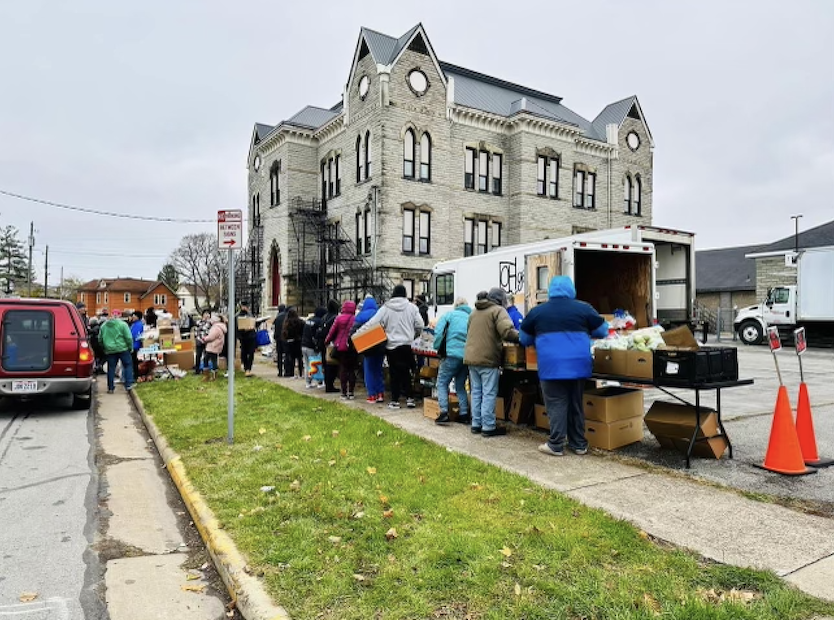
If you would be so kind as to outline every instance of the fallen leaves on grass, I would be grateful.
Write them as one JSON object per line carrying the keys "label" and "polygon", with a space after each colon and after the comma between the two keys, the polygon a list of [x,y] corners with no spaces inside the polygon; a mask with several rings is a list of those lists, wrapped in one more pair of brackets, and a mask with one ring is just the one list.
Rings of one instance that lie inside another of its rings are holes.
{"label": "fallen leaves on grass", "polygon": [[292,491],[296,491],[300,490],[301,486],[301,485],[300,481],[296,479],[290,484],[289,489]]}
{"label": "fallen leaves on grass", "polygon": [[512,550],[505,546],[505,547],[501,549],[501,553],[506,557],[511,557],[513,553]]}
{"label": "fallen leaves on grass", "polygon": [[398,538],[398,534],[395,528],[390,528],[386,533],[385,535],[387,540],[391,541],[390,540]]}
{"label": "fallen leaves on grass", "polygon": [[661,606],[659,602],[649,593],[644,593],[643,598],[644,605],[648,609],[656,616],[660,615],[661,611]]}
{"label": "fallen leaves on grass", "polygon": [[514,592],[516,596],[521,596],[522,590],[520,584],[516,582],[514,588]]}
{"label": "fallen leaves on grass", "polygon": [[272,491],[276,488],[273,486],[265,485],[267,486],[262,486],[260,489],[262,492],[267,493]]}
{"label": "fallen leaves on grass", "polygon": [[260,451],[264,448],[260,445],[256,445],[253,447],[253,451]]}
{"label": "fallen leaves on grass", "polygon": [[387,505],[389,501],[389,499],[388,497],[384,495],[380,495],[379,498],[380,503],[384,505]]}
{"label": "fallen leaves on grass", "polygon": [[761,597],[761,593],[744,590],[739,590],[734,588],[728,591],[716,590],[712,588],[708,590],[699,589],[698,594],[706,601],[717,604],[722,603],[726,601],[739,603],[748,604]]}
{"label": "fallen leaves on grass", "polygon": [[25,603],[35,601],[38,597],[38,593],[32,592],[23,592],[19,597],[20,601]]}
{"label": "fallen leaves on grass", "polygon": [[353,578],[358,582],[362,582],[366,580],[365,579],[364,575],[358,574],[353,574]]}
{"label": "fallen leaves on grass", "polygon": [[383,435],[383,431],[379,430],[376,432],[376,436],[378,437]]}
{"label": "fallen leaves on grass", "polygon": [[342,542],[342,538],[338,536],[328,536],[328,541],[334,544],[338,544]]}
{"label": "fallen leaves on grass", "polygon": [[371,475],[375,475],[377,473],[377,469],[374,467],[367,467],[366,472]]}
{"label": "fallen leaves on grass", "polygon": [[334,438],[339,436],[339,431],[337,430],[332,430],[332,433],[331,433]]}
{"label": "fallen leaves on grass", "polygon": [[347,450],[343,448],[343,449],[340,450],[340,456],[345,457],[347,456]]}
{"label": "fallen leaves on grass", "polygon": [[383,517],[386,518],[393,518],[394,514],[394,513],[393,509],[388,509],[383,512]]}
{"label": "fallen leaves on grass", "polygon": [[265,428],[261,427],[258,432],[259,432],[260,435],[264,435],[267,432]]}
{"label": "fallen leaves on grass", "polygon": [[312,439],[310,435],[305,435],[302,439],[306,442],[308,442]]}

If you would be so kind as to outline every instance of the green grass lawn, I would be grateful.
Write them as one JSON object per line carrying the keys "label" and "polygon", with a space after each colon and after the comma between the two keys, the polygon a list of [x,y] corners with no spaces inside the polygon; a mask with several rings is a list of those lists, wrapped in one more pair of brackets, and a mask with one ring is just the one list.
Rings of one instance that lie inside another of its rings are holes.
{"label": "green grass lawn", "polygon": [[183,380],[137,385],[138,394],[173,449],[181,455],[189,476],[275,600],[297,620],[309,618],[344,619],[466,618],[473,619],[662,619],[790,620],[834,613],[834,606],[804,595],[769,573],[707,563],[688,553],[659,547],[634,527],[518,476],[410,435],[365,412],[296,393],[259,379],[237,381],[235,445],[226,445],[226,382],[201,383],[193,375]]}

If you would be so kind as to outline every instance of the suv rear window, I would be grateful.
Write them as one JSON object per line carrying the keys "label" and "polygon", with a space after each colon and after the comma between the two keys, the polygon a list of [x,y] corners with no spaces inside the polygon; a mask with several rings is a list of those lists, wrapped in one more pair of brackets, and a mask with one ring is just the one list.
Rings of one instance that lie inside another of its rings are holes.
{"label": "suv rear window", "polygon": [[24,371],[44,371],[51,368],[54,330],[53,323],[53,315],[50,311],[38,310],[10,310],[5,313],[2,326],[0,352],[2,356],[2,368],[7,371],[19,372]]}

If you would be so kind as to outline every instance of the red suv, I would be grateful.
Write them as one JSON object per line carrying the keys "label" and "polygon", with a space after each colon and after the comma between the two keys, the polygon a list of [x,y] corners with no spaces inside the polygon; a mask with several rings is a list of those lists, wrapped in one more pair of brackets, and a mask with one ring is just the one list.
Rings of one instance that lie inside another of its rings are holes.
{"label": "red suv", "polygon": [[89,345],[84,321],[72,303],[63,300],[41,299],[0,299],[0,396],[13,398],[49,394],[71,394],[73,409],[89,408],[92,391],[94,355]]}

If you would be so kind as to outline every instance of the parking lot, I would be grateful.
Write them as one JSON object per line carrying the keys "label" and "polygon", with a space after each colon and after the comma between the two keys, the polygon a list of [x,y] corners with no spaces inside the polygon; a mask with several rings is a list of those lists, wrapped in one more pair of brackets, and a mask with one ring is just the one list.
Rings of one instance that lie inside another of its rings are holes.
{"label": "parking lot", "polygon": [[[693,459],[691,469],[687,471],[683,457],[671,450],[661,450],[653,436],[646,430],[643,442],[619,449],[617,454],[674,469],[688,475],[753,493],[764,493],[794,500],[801,500],[806,507],[834,517],[834,466],[807,476],[785,476],[760,469],[766,453],[779,383],[772,355],[766,346],[753,347],[740,345],[738,349],[739,379],[754,378],[754,385],[722,390],[722,411],[725,427],[734,449],[734,458],[729,460],[727,452],[720,460],[701,458]],[[834,350],[818,349],[805,352],[802,362],[811,402],[820,458],[834,458]],[[791,405],[795,410],[800,378],[798,358],[792,349],[785,349],[777,355],[784,383],[788,389]],[[673,400],[658,389],[645,390],[646,409],[654,400]],[[702,405],[715,406],[715,392],[702,392]],[[693,390],[671,390],[685,400],[694,401]],[[736,343],[721,342],[724,347]]]}

